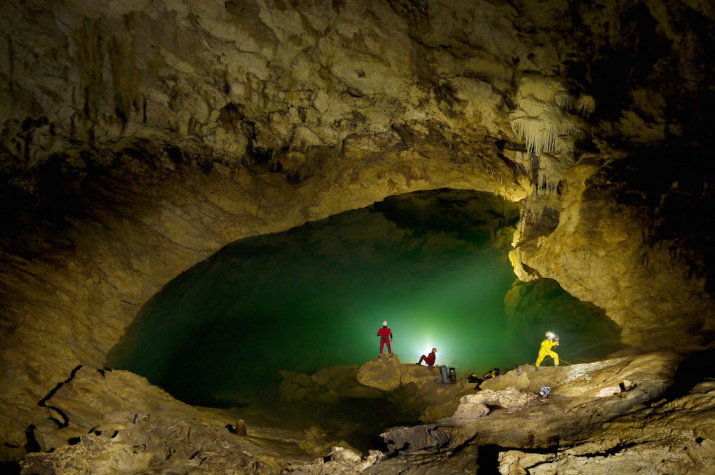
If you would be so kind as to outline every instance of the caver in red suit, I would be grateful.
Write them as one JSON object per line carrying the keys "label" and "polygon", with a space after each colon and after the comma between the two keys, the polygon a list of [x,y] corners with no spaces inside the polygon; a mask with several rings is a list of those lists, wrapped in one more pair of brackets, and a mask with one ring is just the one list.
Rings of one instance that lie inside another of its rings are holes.
{"label": "caver in red suit", "polygon": [[420,365],[422,361],[426,361],[425,362],[429,368],[433,367],[435,363],[436,359],[436,355],[437,349],[433,348],[431,352],[426,356],[422,355],[418,363],[416,364]]}
{"label": "caver in red suit", "polygon": [[382,354],[384,345],[387,345],[388,353],[392,356],[391,347],[391,340],[393,336],[392,332],[387,326],[387,322],[385,321],[382,328],[376,333],[380,338],[380,354]]}

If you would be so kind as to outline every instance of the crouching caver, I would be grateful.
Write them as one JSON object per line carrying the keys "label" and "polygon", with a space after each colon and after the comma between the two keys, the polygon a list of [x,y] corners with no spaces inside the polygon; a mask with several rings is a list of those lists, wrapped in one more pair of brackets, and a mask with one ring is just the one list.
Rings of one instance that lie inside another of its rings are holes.
{"label": "crouching caver", "polygon": [[433,348],[431,352],[426,356],[422,355],[420,359],[416,364],[421,365],[422,361],[426,361],[425,362],[430,370],[432,370],[435,364],[436,359],[436,355],[437,349]]}

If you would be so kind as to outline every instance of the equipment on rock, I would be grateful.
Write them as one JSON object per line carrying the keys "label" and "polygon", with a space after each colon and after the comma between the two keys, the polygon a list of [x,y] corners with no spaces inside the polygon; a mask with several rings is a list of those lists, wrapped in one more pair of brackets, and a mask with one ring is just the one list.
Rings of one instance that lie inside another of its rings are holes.
{"label": "equipment on rock", "polygon": [[500,368],[493,368],[492,370],[485,373],[480,377],[473,373],[468,377],[468,382],[473,383],[481,383],[486,380],[502,375]]}
{"label": "equipment on rock", "polygon": [[544,397],[549,395],[550,393],[550,387],[545,385],[541,387],[539,394]]}
{"label": "equipment on rock", "polygon": [[439,383],[443,385],[448,385],[449,383],[449,379],[448,370],[446,366],[442,365],[438,368],[440,368],[440,374],[443,380]]}
{"label": "equipment on rock", "polygon": [[456,370],[454,367],[450,367],[448,371],[449,375],[449,380],[450,384],[456,384],[457,381]]}

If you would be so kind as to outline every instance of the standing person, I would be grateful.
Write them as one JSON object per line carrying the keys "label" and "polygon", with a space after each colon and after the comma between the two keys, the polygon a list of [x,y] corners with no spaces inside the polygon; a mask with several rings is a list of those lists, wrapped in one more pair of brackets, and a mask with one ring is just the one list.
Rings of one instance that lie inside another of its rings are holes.
{"label": "standing person", "polygon": [[390,357],[392,356],[391,347],[391,341],[393,337],[392,331],[388,327],[387,321],[383,321],[383,325],[381,329],[378,330],[377,334],[380,338],[380,355],[382,355],[384,345],[387,345],[388,352]]}
{"label": "standing person", "polygon": [[545,333],[546,339],[542,341],[535,366],[538,368],[546,356],[551,356],[554,360],[554,365],[557,366],[559,365],[559,358],[557,353],[551,349],[559,346],[559,338],[552,332],[549,331]]}
{"label": "standing person", "polygon": [[436,358],[436,354],[437,350],[438,349],[434,348],[432,350],[427,356],[423,355],[421,357],[417,364],[420,365],[422,361],[426,361],[425,362],[430,370],[432,370],[435,364]]}

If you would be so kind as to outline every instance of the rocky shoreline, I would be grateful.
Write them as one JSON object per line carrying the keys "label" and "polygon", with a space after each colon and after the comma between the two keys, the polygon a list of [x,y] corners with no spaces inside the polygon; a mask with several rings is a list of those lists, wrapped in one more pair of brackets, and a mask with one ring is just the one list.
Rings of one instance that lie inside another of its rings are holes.
{"label": "rocky shoreline", "polygon": [[[715,454],[715,381],[704,367],[713,355],[695,362],[671,351],[615,358],[592,363],[536,369],[529,364],[478,384],[441,384],[439,376],[415,364],[401,364],[398,358],[376,358],[360,367],[324,368],[311,377],[312,385],[295,383],[303,377],[286,373],[282,395],[296,397],[300,390],[289,393],[285,386],[314,387],[304,401],[322,401],[327,412],[339,397],[374,397],[384,391],[375,386],[390,385],[389,391],[409,386],[424,401],[423,424],[390,428],[381,434],[387,448],[361,453],[343,441],[329,440],[318,426],[302,432],[244,424],[228,411],[193,407],[180,402],[142,378],[127,371],[77,367],[70,379],[56,388],[43,402],[47,417],[44,423],[29,429],[37,446],[21,463],[23,474],[60,473],[294,473],[298,474],[359,473],[455,473],[496,467],[501,474],[552,474],[570,470],[591,473],[635,473],[640,470],[687,474],[706,473]],[[696,382],[678,377],[679,369],[701,373]],[[544,385],[551,389],[545,397],[538,393]],[[354,373],[355,379],[338,376]]]}

